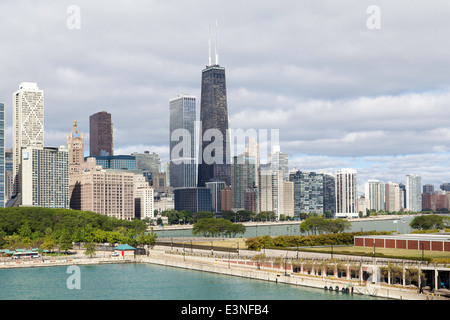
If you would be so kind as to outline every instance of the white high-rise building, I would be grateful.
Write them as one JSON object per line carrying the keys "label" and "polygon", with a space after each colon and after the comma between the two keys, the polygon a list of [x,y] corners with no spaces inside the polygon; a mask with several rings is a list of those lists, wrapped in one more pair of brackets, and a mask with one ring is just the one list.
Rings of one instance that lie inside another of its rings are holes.
{"label": "white high-rise building", "polygon": [[27,147],[22,149],[21,180],[21,190],[22,195],[21,206],[33,206],[49,208],[56,208],[69,209],[69,152],[66,147],[62,146],[58,148],[40,147]]}
{"label": "white high-rise building", "polygon": [[385,209],[385,186],[383,182],[376,180],[367,180],[369,181],[365,183],[365,198],[369,200],[369,205],[368,209],[371,210],[380,211],[384,211]]}
{"label": "white high-rise building", "polygon": [[39,89],[36,83],[24,82],[19,85],[19,90],[13,94],[13,166],[14,188],[15,193],[21,193],[19,172],[22,159],[22,148],[27,147],[44,147],[44,95],[43,91]]}
{"label": "white high-rise building", "polygon": [[273,153],[267,155],[267,163],[270,164],[272,169],[275,170],[282,170],[283,172],[283,178],[285,181],[289,181],[289,158],[288,154],[280,152],[279,150],[279,146],[274,146],[274,152],[271,152]]}
{"label": "white high-rise building", "polygon": [[134,179],[134,187],[135,215],[139,215],[140,219],[148,218],[153,219],[154,217],[154,188],[149,185],[145,178],[142,174],[135,174]]}
{"label": "white high-rise building", "polygon": [[335,183],[336,205],[336,217],[358,217],[357,204],[357,174],[356,170],[352,169],[342,169],[336,171]]}
{"label": "white high-rise building", "polygon": [[422,211],[422,200],[421,196],[422,190],[421,177],[417,175],[413,174],[406,175],[406,184],[405,188],[406,194],[406,210],[412,212],[418,212]]}

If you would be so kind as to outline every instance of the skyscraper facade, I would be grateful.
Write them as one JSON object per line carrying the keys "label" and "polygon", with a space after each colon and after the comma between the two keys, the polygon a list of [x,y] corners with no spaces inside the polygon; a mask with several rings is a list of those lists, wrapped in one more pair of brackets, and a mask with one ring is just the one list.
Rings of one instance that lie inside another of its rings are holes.
{"label": "skyscraper facade", "polygon": [[58,208],[69,209],[69,204],[70,200],[69,193],[69,152],[67,148],[63,147],[58,148],[40,147],[28,147],[22,148],[21,179],[21,187],[22,192],[21,199],[22,206],[33,206],[49,208]]}
{"label": "skyscraper facade", "polygon": [[283,179],[287,181],[289,181],[289,167],[288,154],[280,152],[279,147],[280,146],[275,146],[275,151],[270,154],[267,155],[267,163],[271,164],[272,169],[277,170],[282,170],[283,172]]}
{"label": "skyscraper facade", "polygon": [[365,198],[369,200],[369,210],[382,211],[386,210],[385,209],[385,185],[383,182],[376,180],[367,180],[369,181],[365,183]]}
{"label": "skyscraper facade", "polygon": [[389,212],[396,212],[401,211],[402,208],[401,193],[400,187],[398,183],[390,182],[389,182],[385,184],[385,210]]}
{"label": "skyscraper facade", "polygon": [[231,181],[229,134],[226,85],[225,68],[219,66],[216,58],[216,64],[207,66],[202,72],[201,103],[200,119],[201,123],[201,134],[199,147],[198,184],[199,187],[204,187],[205,183],[213,179],[224,181],[226,185],[230,185]]}
{"label": "skyscraper facade", "polygon": [[335,179],[336,205],[336,217],[358,217],[357,204],[357,174],[356,170],[350,169],[342,169],[336,171]]}
{"label": "skyscraper facade", "polygon": [[90,156],[110,156],[114,155],[113,148],[113,126],[111,114],[110,114],[105,111],[102,111],[97,113],[90,116]]}
{"label": "skyscraper facade", "polygon": [[197,187],[197,174],[196,151],[195,135],[196,111],[196,99],[194,96],[182,95],[178,95],[178,97],[170,100],[170,177],[170,185],[175,188]]}
{"label": "skyscraper facade", "polygon": [[4,207],[7,200],[5,196],[6,186],[5,182],[6,182],[5,159],[5,121],[4,117],[5,113],[4,104],[0,102],[0,207]]}
{"label": "skyscraper facade", "polygon": [[257,172],[256,167],[256,159],[250,156],[248,152],[244,152],[241,155],[233,157],[233,162],[231,165],[231,179],[232,201],[232,208],[239,209],[245,209],[245,196],[247,189],[255,188],[256,184],[256,176]]}
{"label": "skyscraper facade", "polygon": [[421,177],[414,174],[410,174],[406,176],[405,194],[406,192],[406,210],[412,212],[418,212],[422,211],[422,202],[421,191],[422,193]]}
{"label": "skyscraper facade", "polygon": [[293,184],[294,200],[294,210],[295,214],[306,213],[312,213],[323,214],[324,210],[324,179],[323,175],[313,172],[304,172],[299,171],[290,173],[290,180]]}
{"label": "skyscraper facade", "polygon": [[22,161],[22,148],[27,147],[44,147],[44,95],[43,91],[39,89],[36,83],[24,82],[19,85],[19,90],[13,94],[13,167],[14,193],[21,193],[20,179],[20,168]]}

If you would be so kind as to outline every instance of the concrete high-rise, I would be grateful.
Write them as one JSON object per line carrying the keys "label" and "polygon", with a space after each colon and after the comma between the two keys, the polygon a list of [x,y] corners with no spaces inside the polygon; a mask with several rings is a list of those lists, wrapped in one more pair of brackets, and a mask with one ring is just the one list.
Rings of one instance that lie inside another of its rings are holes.
{"label": "concrete high-rise", "polygon": [[345,217],[358,217],[357,204],[357,174],[356,170],[350,169],[342,169],[336,171],[335,178],[336,207],[336,218]]}
{"label": "concrete high-rise", "polygon": [[389,182],[385,184],[385,210],[389,212],[396,212],[401,211],[402,207],[402,193],[399,184],[393,182]]}
{"label": "concrete high-rise", "polygon": [[197,186],[197,174],[196,151],[195,135],[196,115],[196,99],[194,96],[182,95],[177,95],[179,96],[170,100],[170,166],[170,183],[172,187],[176,188],[180,187],[184,188]]}
{"label": "concrete high-rise", "polygon": [[20,174],[22,159],[22,148],[29,147],[44,147],[44,92],[38,88],[37,83],[24,82],[19,85],[19,90],[13,94],[13,167],[14,193],[21,193],[20,179]]}
{"label": "concrete high-rise", "polygon": [[43,147],[26,147],[22,148],[21,179],[21,205],[26,206],[32,206],[50,208],[58,208],[69,209],[69,204],[70,200],[69,193],[69,151],[64,147],[57,148]]}
{"label": "concrete high-rise", "polygon": [[412,212],[418,212],[422,211],[422,199],[421,194],[422,190],[421,177],[414,174],[410,174],[406,176],[405,194],[406,192],[406,210]]}
{"label": "concrete high-rise", "polygon": [[199,187],[204,187],[206,182],[215,179],[225,182],[228,187],[231,181],[229,133],[226,84],[225,69],[219,65],[218,61],[217,44],[216,46],[216,57],[215,64],[212,64],[210,53],[209,65],[202,71],[201,102],[200,118],[201,124],[201,134],[199,147],[198,184]]}
{"label": "concrete high-rise", "polygon": [[385,209],[385,185],[383,182],[376,180],[367,180],[369,181],[365,183],[365,198],[369,200],[369,205],[368,209],[371,210],[380,211],[384,211]]}
{"label": "concrete high-rise", "polygon": [[113,148],[113,126],[111,114],[107,113],[106,111],[102,111],[97,113],[90,116],[90,156],[110,156],[114,155]]}

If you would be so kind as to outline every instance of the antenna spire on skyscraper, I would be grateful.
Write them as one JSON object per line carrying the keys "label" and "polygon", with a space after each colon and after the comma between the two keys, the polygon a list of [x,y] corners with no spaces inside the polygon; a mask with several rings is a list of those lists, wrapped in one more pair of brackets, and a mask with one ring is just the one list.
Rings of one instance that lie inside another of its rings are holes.
{"label": "antenna spire on skyscraper", "polygon": [[219,61],[218,48],[218,23],[216,19],[216,31],[215,48],[215,64],[218,65],[219,65]]}
{"label": "antenna spire on skyscraper", "polygon": [[209,24],[209,59],[208,66],[211,66],[212,65],[211,50],[211,27]]}

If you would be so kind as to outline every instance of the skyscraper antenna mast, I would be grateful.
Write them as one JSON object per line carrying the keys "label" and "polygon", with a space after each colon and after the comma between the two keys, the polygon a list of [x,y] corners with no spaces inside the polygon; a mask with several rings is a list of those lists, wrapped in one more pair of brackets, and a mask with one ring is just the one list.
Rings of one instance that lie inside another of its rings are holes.
{"label": "skyscraper antenna mast", "polygon": [[215,64],[218,65],[219,65],[219,61],[218,48],[218,33],[217,28],[218,30],[218,23],[216,19],[216,31],[215,48]]}
{"label": "skyscraper antenna mast", "polygon": [[211,66],[212,64],[211,49],[211,27],[209,24],[209,59],[208,66]]}

